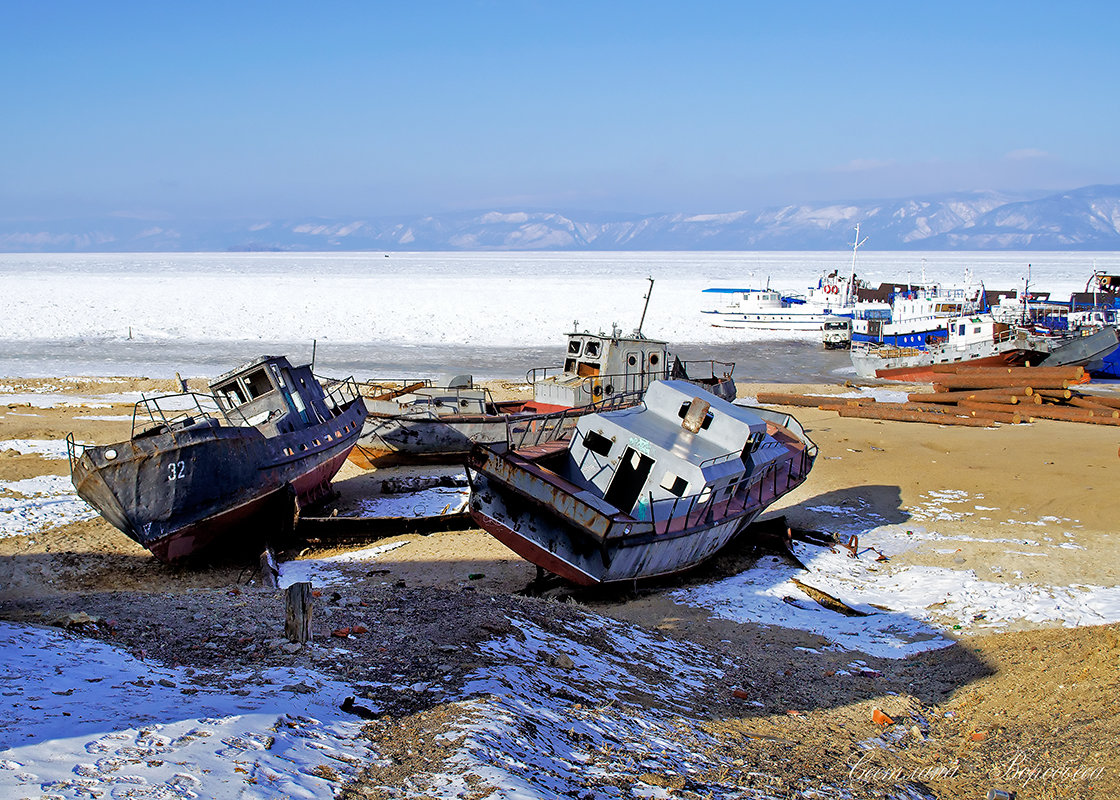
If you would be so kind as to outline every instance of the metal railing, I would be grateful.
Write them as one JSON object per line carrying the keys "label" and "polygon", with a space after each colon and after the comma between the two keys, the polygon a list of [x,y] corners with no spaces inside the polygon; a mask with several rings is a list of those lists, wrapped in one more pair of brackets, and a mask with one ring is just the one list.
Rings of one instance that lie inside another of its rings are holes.
{"label": "metal railing", "polygon": [[506,421],[506,443],[511,450],[544,444],[571,436],[580,417],[588,414],[620,409],[638,404],[644,392],[637,391],[614,395],[590,405],[541,414],[512,417]]}
{"label": "metal railing", "polygon": [[[132,419],[132,438],[137,436],[138,426],[144,426],[141,432],[151,430],[150,426],[162,427],[171,433],[193,423],[207,419],[222,421],[231,426],[251,425],[240,409],[232,409],[240,418],[240,422],[230,418],[230,411],[224,410],[212,395],[194,392],[168,394],[150,398],[145,398],[135,404]],[[172,409],[163,407],[173,399],[186,398],[193,403],[193,407]]]}

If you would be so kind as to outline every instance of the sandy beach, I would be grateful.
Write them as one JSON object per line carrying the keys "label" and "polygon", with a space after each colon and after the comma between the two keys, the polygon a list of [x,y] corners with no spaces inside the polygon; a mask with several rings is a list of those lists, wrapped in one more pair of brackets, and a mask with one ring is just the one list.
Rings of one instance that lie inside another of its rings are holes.
{"label": "sandy beach", "polygon": [[[66,630],[67,641],[95,640],[155,668],[225,675],[230,690],[267,667],[312,668],[346,693],[366,756],[309,775],[305,783],[249,796],[425,796],[802,797],[983,797],[990,788],[1019,792],[1019,798],[1120,798],[1120,703],[1117,684],[1120,667],[1120,428],[1045,421],[980,429],[846,419],[816,408],[791,408],[821,450],[808,481],[765,513],[796,529],[859,538],[855,550],[796,545],[807,574],[744,535],[709,564],[677,579],[611,590],[577,591],[561,586],[526,594],[537,571],[480,530],[394,537],[343,550],[301,546],[285,554],[288,581],[310,576],[320,591],[314,625],[317,647],[295,650],[281,646],[283,611],[279,593],[261,588],[247,559],[221,556],[193,567],[166,567],[95,514],[71,493],[64,438],[103,443],[127,439],[136,392],[172,391],[170,380],[56,378],[0,382],[0,617],[24,630]],[[31,688],[7,639],[0,779],[6,797],[68,797],[120,789],[107,765],[48,786],[18,732],[75,766],[91,760],[35,732],[45,711],[22,699]],[[346,464],[335,483],[344,512],[372,494],[385,476]],[[807,583],[871,614],[854,619],[823,609],[787,581],[796,572]],[[765,391],[848,394],[859,386],[738,384],[740,399]],[[242,796],[203,784],[180,796]],[[541,785],[517,776],[519,768],[551,777]],[[495,382],[492,391],[515,395],[516,385]]]}

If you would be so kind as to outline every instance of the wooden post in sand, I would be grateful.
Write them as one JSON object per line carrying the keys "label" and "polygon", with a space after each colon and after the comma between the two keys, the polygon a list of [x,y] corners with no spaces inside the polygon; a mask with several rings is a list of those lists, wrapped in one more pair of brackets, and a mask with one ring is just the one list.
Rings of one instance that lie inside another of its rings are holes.
{"label": "wooden post in sand", "polygon": [[308,582],[297,582],[290,585],[285,592],[285,635],[289,641],[302,644],[311,641],[312,598],[312,584]]}

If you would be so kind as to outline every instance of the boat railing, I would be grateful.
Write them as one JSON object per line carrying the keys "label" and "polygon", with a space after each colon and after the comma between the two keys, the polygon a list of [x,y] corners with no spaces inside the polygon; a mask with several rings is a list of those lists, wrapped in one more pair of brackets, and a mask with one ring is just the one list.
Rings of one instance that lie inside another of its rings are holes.
{"label": "boat railing", "polygon": [[342,379],[319,379],[320,385],[323,389],[325,402],[336,414],[353,402],[357,400],[362,396],[358,382],[352,376]]}
{"label": "boat railing", "polygon": [[579,418],[587,414],[614,410],[634,405],[641,401],[643,392],[637,391],[614,395],[591,405],[572,408],[542,414],[512,417],[506,420],[506,441],[510,450],[541,445],[571,437]]}
{"label": "boat railing", "polygon": [[[180,392],[143,399],[134,405],[132,420],[132,437],[153,430],[166,430],[173,433],[190,425],[210,419],[222,421],[231,426],[248,426],[252,424],[241,410],[236,408],[229,411],[222,409],[212,395],[193,392]],[[240,419],[231,419],[231,413],[235,413]]]}
{"label": "boat railing", "polygon": [[629,387],[635,383],[643,387],[653,381],[666,379],[669,374],[669,364],[659,364],[639,372],[621,373],[599,373],[583,376],[565,372],[564,367],[540,367],[529,370],[526,374],[526,383],[535,384],[548,378],[570,375],[570,379],[580,381],[581,387],[597,400],[604,395],[612,395],[619,391],[633,391]]}
{"label": "boat railing", "polygon": [[786,490],[800,477],[804,477],[812,466],[816,453],[816,448],[802,450],[798,459],[783,459],[771,461],[739,482],[716,488],[708,487],[695,494],[682,497],[654,499],[651,494],[647,503],[641,504],[635,513],[641,519],[648,519],[656,533],[689,529],[741,513],[751,508],[751,496],[757,492],[759,505],[763,505],[765,488],[768,482],[772,484],[771,494],[777,497],[782,487],[778,485],[784,476]]}
{"label": "boat railing", "polygon": [[[354,381],[360,395],[366,399],[377,400],[390,400],[419,389],[432,387],[432,381],[428,379],[393,378],[395,379],[380,379],[364,381]],[[321,383],[325,379],[319,378]]]}
{"label": "boat railing", "polygon": [[[695,378],[699,373],[693,370],[698,370],[702,367],[706,367],[713,379],[714,378],[730,379],[733,374],[735,366],[735,362],[726,362],[711,359],[707,360],[691,360],[679,362],[685,373],[683,377],[687,378],[691,377]],[[717,374],[717,368],[720,370]]]}

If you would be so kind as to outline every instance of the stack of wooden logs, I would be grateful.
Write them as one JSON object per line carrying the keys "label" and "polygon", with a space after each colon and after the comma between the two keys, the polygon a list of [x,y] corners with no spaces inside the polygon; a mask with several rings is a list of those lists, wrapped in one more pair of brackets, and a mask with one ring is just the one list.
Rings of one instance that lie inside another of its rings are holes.
{"label": "stack of wooden logs", "polygon": [[906,403],[888,403],[862,397],[810,396],[759,392],[758,401],[763,404],[811,406],[834,411],[845,417],[986,427],[995,423],[1014,424],[1040,419],[1120,426],[1120,398],[1084,393],[1075,388],[1090,381],[1083,367],[972,367],[953,365],[940,365],[932,368],[939,376],[930,392],[908,394]]}

